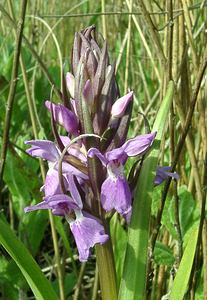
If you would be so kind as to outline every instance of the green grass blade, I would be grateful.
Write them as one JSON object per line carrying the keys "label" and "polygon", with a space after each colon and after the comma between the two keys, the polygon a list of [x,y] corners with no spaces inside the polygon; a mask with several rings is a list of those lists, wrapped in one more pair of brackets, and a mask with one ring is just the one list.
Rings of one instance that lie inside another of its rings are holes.
{"label": "green grass blade", "polygon": [[180,300],[184,299],[184,296],[187,290],[189,280],[194,259],[197,244],[198,232],[198,228],[194,228],[194,229],[190,236],[181,261],[180,265],[173,283],[172,290],[170,296],[170,300]]}
{"label": "green grass blade", "polygon": [[5,248],[8,253],[14,260],[20,269],[31,288],[34,294],[36,299],[41,300],[58,300],[58,298],[49,282],[43,274],[41,270],[32,257],[28,251],[24,246],[17,238],[13,232],[10,228],[9,225],[0,219],[0,244]]}
{"label": "green grass blade", "polygon": [[168,116],[173,97],[174,87],[173,81],[169,83],[166,95],[162,102],[153,127],[153,131],[157,131],[157,134],[153,149],[149,155],[145,160],[143,166],[138,182],[135,194],[131,224],[130,224],[128,232],[128,240],[123,273],[119,295],[119,300],[140,300],[144,299],[146,279],[146,272],[148,248],[149,230],[151,210],[151,202],[153,190],[153,182],[157,165],[160,145],[160,142],[165,128],[165,124]]}

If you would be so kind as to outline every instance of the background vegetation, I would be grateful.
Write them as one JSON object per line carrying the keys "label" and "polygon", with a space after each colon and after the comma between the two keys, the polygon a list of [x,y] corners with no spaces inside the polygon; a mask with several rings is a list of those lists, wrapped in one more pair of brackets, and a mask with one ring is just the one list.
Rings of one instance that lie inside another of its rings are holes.
{"label": "background vegetation", "polygon": [[[80,264],[77,258],[77,252],[67,224],[59,218],[48,216],[48,212],[40,211],[24,215],[24,207],[41,201],[40,188],[45,167],[44,163],[26,155],[24,141],[34,138],[43,139],[52,139],[50,120],[43,102],[50,97],[52,85],[61,88],[61,77],[62,65],[65,72],[70,70],[70,53],[72,48],[74,33],[92,24],[96,24],[97,28],[107,39],[111,61],[116,60],[117,80],[122,94],[129,89],[133,90],[135,95],[132,120],[130,127],[130,138],[141,133],[143,128],[143,118],[138,112],[144,113],[151,127],[165,92],[168,81],[172,79],[175,83],[175,92],[159,160],[159,165],[173,165],[180,176],[180,180],[171,184],[169,191],[166,184],[155,189],[153,195],[147,274],[146,299],[167,299],[178,270],[180,270],[186,299],[207,299],[207,231],[205,213],[206,187],[206,154],[207,150],[206,107],[207,88],[205,70],[207,59],[207,2],[191,0],[144,1],[138,0],[114,1],[110,0],[56,1],[28,1],[27,5],[16,90],[13,102],[8,103],[12,74],[13,61],[18,33],[16,20],[20,18],[22,1],[0,0],[0,49],[1,53],[0,66],[0,114],[1,176],[0,220],[5,225],[7,221],[11,229],[32,255],[38,263],[46,277],[50,280],[57,294],[64,287],[64,297],[62,292],[60,299],[100,299],[98,277],[94,254],[87,263]],[[8,250],[1,235],[1,243],[5,246],[0,248],[0,299],[6,300],[25,299],[35,299],[26,280],[14,261],[8,254]],[[119,283],[122,272],[126,242],[126,229],[116,215],[111,219],[111,229]],[[2,166],[5,147],[5,130],[7,126],[9,131],[7,154],[4,170]],[[199,228],[198,240],[193,243],[195,228]],[[11,105],[12,119],[5,119]],[[179,268],[183,253],[187,262]],[[188,264],[192,260],[193,267],[188,270]],[[186,273],[189,280],[184,283]],[[57,95],[53,100],[58,101]],[[177,290],[180,295],[182,290]]]}

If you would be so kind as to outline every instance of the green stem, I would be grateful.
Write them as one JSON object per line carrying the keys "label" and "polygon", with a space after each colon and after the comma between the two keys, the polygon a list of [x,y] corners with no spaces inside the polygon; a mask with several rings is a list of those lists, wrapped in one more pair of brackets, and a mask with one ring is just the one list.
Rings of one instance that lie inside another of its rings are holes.
{"label": "green stem", "polygon": [[102,300],[116,300],[117,298],[117,294],[116,275],[114,261],[112,253],[113,253],[111,242],[110,238],[109,241],[103,245],[97,244],[96,247],[96,255],[99,274],[99,278],[102,295]]}

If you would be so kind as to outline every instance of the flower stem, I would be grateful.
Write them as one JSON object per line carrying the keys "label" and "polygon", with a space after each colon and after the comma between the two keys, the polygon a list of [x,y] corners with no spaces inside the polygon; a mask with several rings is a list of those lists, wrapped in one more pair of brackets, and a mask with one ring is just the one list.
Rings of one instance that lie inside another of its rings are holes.
{"label": "flower stem", "polygon": [[116,274],[112,247],[111,243],[111,239],[109,239],[106,243],[102,245],[98,244],[96,246],[96,255],[99,274],[100,285],[101,289],[102,297],[103,300],[115,300],[118,298],[117,295]]}

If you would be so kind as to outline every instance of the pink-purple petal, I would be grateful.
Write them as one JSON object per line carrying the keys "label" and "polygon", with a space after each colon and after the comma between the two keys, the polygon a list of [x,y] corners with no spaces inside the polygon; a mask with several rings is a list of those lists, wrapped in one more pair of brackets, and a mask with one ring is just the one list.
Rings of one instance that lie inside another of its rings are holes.
{"label": "pink-purple petal", "polygon": [[25,213],[37,210],[48,209],[50,208],[47,202],[45,201],[43,201],[35,205],[26,207],[25,206],[24,211]]}
{"label": "pink-purple petal", "polygon": [[130,139],[121,146],[123,147],[121,147],[128,156],[133,156],[142,155],[149,149],[153,142],[155,138],[156,134],[156,132],[155,132],[147,134],[141,135],[140,135],[132,139]]}
{"label": "pink-purple petal", "polygon": [[104,244],[108,239],[108,235],[106,234],[105,233],[103,225],[101,225],[98,221],[93,218],[90,218],[82,216],[71,222],[70,223],[70,227],[74,237],[78,249],[79,255],[79,259],[82,263],[83,262],[87,261],[90,254],[90,248],[94,246],[96,244]]}
{"label": "pink-purple petal", "polygon": [[108,161],[102,153],[96,148],[90,148],[88,151],[87,156],[93,158],[95,156],[99,159],[104,166],[106,166],[108,162]]}
{"label": "pink-purple petal", "polygon": [[[67,152],[72,155],[76,157],[82,161],[82,162],[86,163],[87,161],[86,155],[84,155],[82,148],[81,150],[81,145],[77,143],[73,144],[69,147]],[[71,142],[71,139],[69,137],[65,136],[60,136],[60,138],[62,142],[65,147]]]}
{"label": "pink-purple petal", "polygon": [[[59,176],[57,170],[51,168],[51,169],[48,170],[45,181],[44,188],[45,197],[50,196],[57,194],[61,194],[62,193],[59,181]],[[63,177],[65,187],[67,190],[67,182],[65,178]]]}
{"label": "pink-purple petal", "polygon": [[[66,176],[68,172],[69,173],[70,173],[79,178],[86,180],[88,179],[88,175],[87,175],[79,170],[73,166],[66,162],[63,162],[62,165],[62,171]],[[58,164],[59,163],[55,164],[55,169],[58,170]]]}
{"label": "pink-purple petal", "polygon": [[108,176],[108,177],[103,183],[101,189],[101,202],[102,206],[106,211],[110,211],[114,209],[118,212],[123,216],[125,217],[131,210],[132,195],[127,181],[126,178],[122,177],[113,178],[112,176]]}
{"label": "pink-purple petal", "polygon": [[49,102],[51,101],[47,101],[46,100],[45,105],[50,112],[52,108],[53,110],[54,118],[56,122],[65,128],[68,133],[71,133],[76,135],[78,132],[78,122],[75,114],[63,105],[61,104],[56,104]]}
{"label": "pink-purple petal", "polygon": [[127,155],[122,148],[122,147],[118,148],[117,148],[110,151],[106,153],[106,159],[109,161],[117,160],[121,163],[125,163],[125,160],[126,162],[128,156]]}
{"label": "pink-purple petal", "polygon": [[35,157],[39,157],[49,161],[54,162],[59,158],[59,154],[57,148],[54,143],[48,140],[32,140],[28,141],[25,141],[25,144],[32,145],[32,147],[31,148],[26,150],[26,152],[30,155]]}
{"label": "pink-purple petal", "polygon": [[157,185],[161,184],[162,182],[170,177],[177,180],[179,179],[179,175],[175,172],[173,173],[168,171],[171,171],[171,167],[167,166],[163,166],[165,167],[157,167],[156,174],[154,181],[154,184]]}
{"label": "pink-purple petal", "polygon": [[68,185],[70,193],[72,197],[76,203],[79,209],[82,210],[83,206],[82,200],[79,192],[76,185],[74,180],[74,176],[72,174],[68,174],[67,177],[68,181]]}

